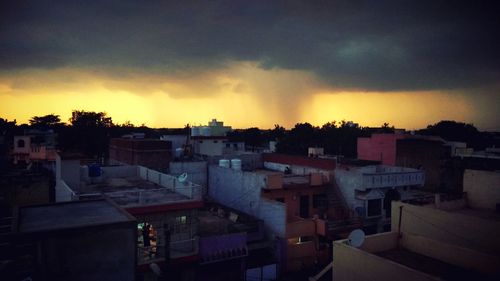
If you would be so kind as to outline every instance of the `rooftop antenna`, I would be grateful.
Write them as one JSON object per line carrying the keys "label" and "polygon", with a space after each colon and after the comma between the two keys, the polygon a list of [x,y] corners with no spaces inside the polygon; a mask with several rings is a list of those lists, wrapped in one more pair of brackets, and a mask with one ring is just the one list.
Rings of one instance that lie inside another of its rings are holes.
{"label": "rooftop antenna", "polygon": [[184,174],[179,175],[178,178],[177,178],[180,183],[184,183],[187,179],[188,175],[187,173],[182,173]]}
{"label": "rooftop antenna", "polygon": [[349,234],[347,243],[351,246],[355,247],[357,248],[361,246],[365,240],[365,233],[360,229],[355,229]]}

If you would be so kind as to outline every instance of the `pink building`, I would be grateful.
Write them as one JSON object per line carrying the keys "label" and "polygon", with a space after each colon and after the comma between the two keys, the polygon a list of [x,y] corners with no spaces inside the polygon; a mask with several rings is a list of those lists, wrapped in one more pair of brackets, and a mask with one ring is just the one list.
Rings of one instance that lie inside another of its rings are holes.
{"label": "pink building", "polygon": [[366,160],[381,161],[382,164],[396,166],[396,143],[398,139],[403,139],[408,137],[410,135],[400,134],[372,134],[372,136],[368,138],[358,138],[357,143],[357,158],[362,160]]}
{"label": "pink building", "polygon": [[34,161],[44,161],[55,162],[56,154],[56,148],[52,145],[47,145],[37,137],[33,135],[22,135],[20,136],[14,136],[14,147],[13,152],[14,164],[17,164],[21,162],[28,164]]}

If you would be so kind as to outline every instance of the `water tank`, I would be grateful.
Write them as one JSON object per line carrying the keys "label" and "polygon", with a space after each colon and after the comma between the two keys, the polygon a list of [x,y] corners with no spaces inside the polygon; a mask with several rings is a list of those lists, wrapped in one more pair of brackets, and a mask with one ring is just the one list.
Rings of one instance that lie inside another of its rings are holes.
{"label": "water tank", "polygon": [[99,164],[90,164],[92,165],[88,165],[88,173],[89,177],[97,177],[101,176],[101,168]]}
{"label": "water tank", "polygon": [[242,170],[242,163],[241,159],[232,159],[231,162],[231,167],[235,170],[240,170],[238,171]]}
{"label": "water tank", "polygon": [[219,166],[225,168],[230,168],[230,160],[226,159],[220,159],[219,162]]}
{"label": "water tank", "polygon": [[200,131],[199,127],[192,127],[191,130],[191,136],[198,136],[200,135]]}
{"label": "water tank", "polygon": [[175,151],[175,158],[179,158],[183,155],[184,149],[182,148],[176,148]]}
{"label": "water tank", "polygon": [[201,135],[204,136],[211,136],[211,128],[209,127],[202,127],[201,130]]}

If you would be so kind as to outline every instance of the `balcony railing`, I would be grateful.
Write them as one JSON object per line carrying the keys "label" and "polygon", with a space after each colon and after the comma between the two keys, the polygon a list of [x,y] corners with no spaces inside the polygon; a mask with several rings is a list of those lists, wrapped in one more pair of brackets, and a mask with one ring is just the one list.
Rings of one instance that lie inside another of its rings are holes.
{"label": "balcony railing", "polygon": [[[198,244],[199,246],[198,238],[186,239],[188,240],[172,241],[170,244],[170,259],[172,259],[195,255],[199,254],[198,253]],[[137,245],[138,264],[142,264],[156,261],[161,260],[165,260],[165,244],[161,243],[156,245],[146,246]]]}
{"label": "balcony railing", "polygon": [[363,183],[362,188],[365,189],[372,188],[376,188],[393,187],[402,186],[423,185],[425,181],[425,175],[424,171],[417,171],[413,172],[398,172],[376,173],[369,173],[363,174]]}
{"label": "balcony railing", "polygon": [[338,220],[325,220],[319,219],[315,222],[317,222],[317,228],[318,234],[326,237],[330,236],[337,235],[344,233],[347,233],[357,228],[361,228],[363,223],[361,217],[353,217],[348,219]]}
{"label": "balcony railing", "polygon": [[305,236],[312,236],[316,234],[315,231],[315,224],[314,220],[310,219],[306,219],[297,217],[293,217],[292,220],[287,223],[286,228],[286,236],[287,238],[291,238]]}

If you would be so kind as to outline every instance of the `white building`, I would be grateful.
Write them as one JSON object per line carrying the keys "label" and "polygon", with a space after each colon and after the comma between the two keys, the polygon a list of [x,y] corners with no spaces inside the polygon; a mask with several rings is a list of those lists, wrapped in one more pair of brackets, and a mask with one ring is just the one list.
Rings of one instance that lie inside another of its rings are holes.
{"label": "white building", "polygon": [[195,154],[206,156],[212,156],[232,154],[246,151],[244,142],[228,142],[227,133],[231,131],[231,126],[224,126],[223,122],[212,119],[207,126],[193,126],[191,129],[191,143]]}
{"label": "white building", "polygon": [[348,165],[339,165],[335,171],[335,182],[342,194],[349,208],[365,219],[364,226],[373,229],[367,232],[381,232],[385,227],[386,231],[390,224],[391,210],[391,201],[396,200],[410,200],[428,196],[430,195],[419,190],[425,183],[425,171],[415,169],[383,165],[368,165],[364,166]]}

